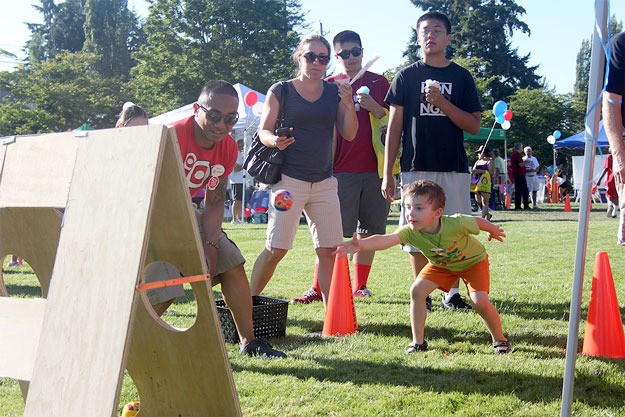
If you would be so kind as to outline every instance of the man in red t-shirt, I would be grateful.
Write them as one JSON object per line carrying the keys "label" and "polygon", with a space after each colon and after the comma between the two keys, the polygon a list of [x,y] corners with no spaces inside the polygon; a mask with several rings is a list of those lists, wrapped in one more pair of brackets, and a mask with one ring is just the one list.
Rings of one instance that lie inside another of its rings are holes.
{"label": "man in red t-shirt", "polygon": [[[529,202],[529,193],[525,176],[526,172],[526,166],[522,156],[523,144],[517,141],[514,146],[514,150],[511,155],[511,167],[513,175],[515,187],[515,192],[514,196],[515,204],[515,210],[530,209]],[[523,202],[523,208],[521,205]]]}
{"label": "man in red t-shirt", "polygon": [[237,91],[226,81],[211,81],[204,86],[197,101],[193,106],[194,115],[171,125],[176,131],[182,157],[187,185],[191,196],[195,195],[200,188],[205,188],[204,209],[198,219],[205,257],[207,262],[213,285],[221,284],[221,290],[226,303],[230,309],[241,341],[241,352],[250,355],[258,355],[267,358],[286,357],[284,353],[274,349],[264,340],[255,338],[252,317],[252,299],[248,280],[243,266],[245,261],[239,249],[226,235],[221,226],[223,219],[228,177],[237,159],[237,145],[229,133],[238,119],[237,109],[239,101]]}

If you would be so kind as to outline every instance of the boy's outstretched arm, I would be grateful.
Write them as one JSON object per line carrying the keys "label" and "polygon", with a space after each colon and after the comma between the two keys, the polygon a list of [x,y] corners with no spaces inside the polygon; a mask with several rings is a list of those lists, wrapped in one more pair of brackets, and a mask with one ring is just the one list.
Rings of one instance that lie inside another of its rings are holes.
{"label": "boy's outstretched arm", "polygon": [[374,235],[368,237],[364,239],[358,239],[357,233],[354,233],[352,240],[346,241],[333,252],[334,255],[338,254],[342,257],[348,254],[351,255],[359,251],[374,251],[387,249],[401,243],[399,236],[396,234]]}
{"label": "boy's outstretched arm", "polygon": [[488,240],[495,239],[502,242],[506,236],[504,230],[500,226],[496,225],[485,219],[475,217],[475,219],[480,230],[487,232]]}

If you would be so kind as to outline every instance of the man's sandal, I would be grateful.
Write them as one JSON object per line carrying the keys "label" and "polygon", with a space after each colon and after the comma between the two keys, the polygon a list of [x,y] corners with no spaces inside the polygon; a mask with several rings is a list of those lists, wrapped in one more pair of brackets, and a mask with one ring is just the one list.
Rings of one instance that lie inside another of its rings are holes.
{"label": "man's sandal", "polygon": [[407,354],[409,354],[422,351],[426,351],[428,347],[428,343],[424,340],[422,344],[413,343],[409,344],[409,345],[405,352]]}
{"label": "man's sandal", "polygon": [[510,342],[507,340],[500,340],[499,341],[495,341],[492,345],[494,349],[494,353],[497,354],[505,354],[511,352],[512,348]]}

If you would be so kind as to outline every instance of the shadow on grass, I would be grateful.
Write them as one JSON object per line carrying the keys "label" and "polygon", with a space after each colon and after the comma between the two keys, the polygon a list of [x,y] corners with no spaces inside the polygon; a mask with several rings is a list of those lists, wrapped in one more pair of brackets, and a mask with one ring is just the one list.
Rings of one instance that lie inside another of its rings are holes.
{"label": "shadow on grass", "polygon": [[29,285],[16,285],[12,284],[6,286],[8,292],[10,296],[26,298],[41,298],[42,294],[41,287],[37,286]]}
{"label": "shadow on grass", "polygon": [[[305,381],[312,379],[322,382],[349,383],[360,385],[376,385],[419,387],[424,391],[442,393],[461,392],[468,395],[475,394],[491,396],[499,396],[503,394],[511,394],[523,401],[544,403],[561,399],[562,378],[533,375],[513,371],[499,372],[490,372],[458,367],[445,369],[389,362],[382,363],[368,360],[329,358],[316,358],[311,366],[296,365],[290,366],[270,367],[250,365],[242,366],[232,365],[235,371],[248,371],[277,376],[289,376]],[[622,407],[622,399],[625,394],[625,387],[602,380],[599,382],[592,379],[592,375],[583,375],[577,379],[575,396],[590,405],[603,408],[610,407]],[[591,389],[601,383],[602,396],[592,395]]]}

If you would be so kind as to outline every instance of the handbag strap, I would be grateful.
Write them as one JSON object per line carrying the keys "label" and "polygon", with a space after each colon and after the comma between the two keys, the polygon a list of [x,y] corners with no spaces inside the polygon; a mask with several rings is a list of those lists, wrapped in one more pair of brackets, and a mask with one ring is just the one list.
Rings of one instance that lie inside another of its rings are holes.
{"label": "handbag strap", "polygon": [[281,95],[279,103],[279,111],[278,118],[277,127],[284,127],[284,123],[285,119],[284,116],[284,110],[286,99],[288,92],[288,88],[287,81],[280,81],[281,91]]}

